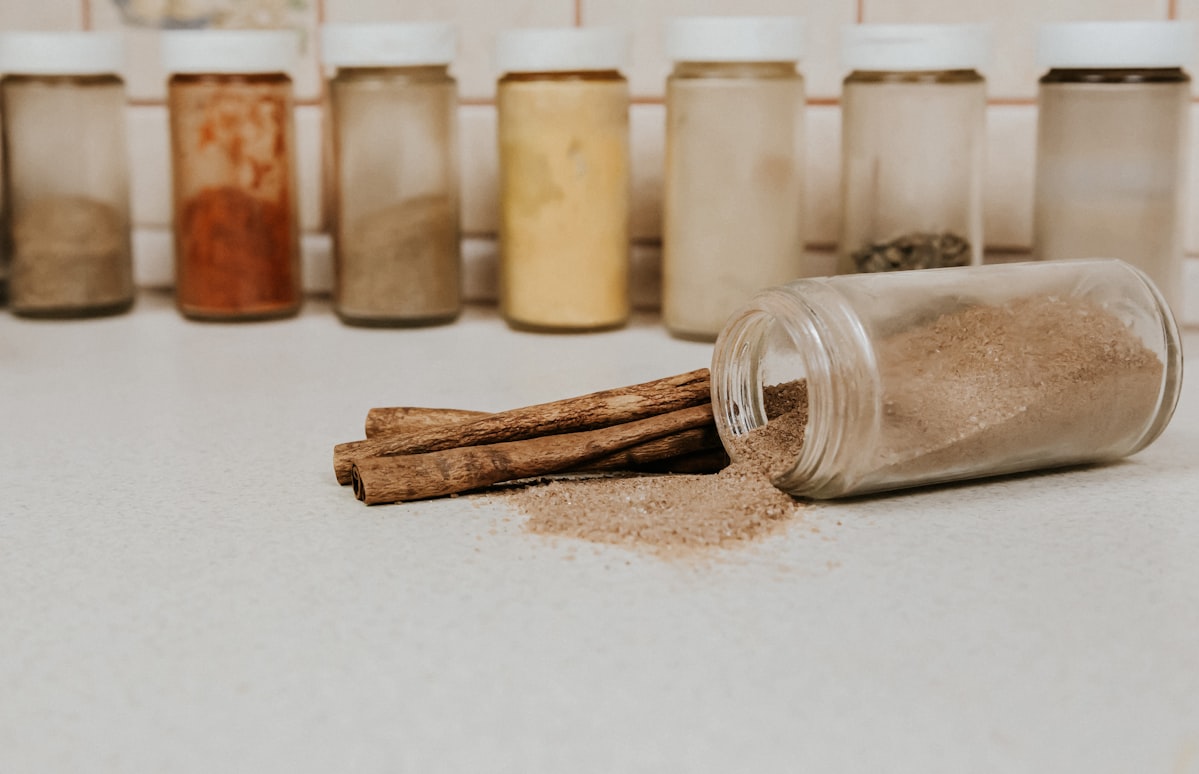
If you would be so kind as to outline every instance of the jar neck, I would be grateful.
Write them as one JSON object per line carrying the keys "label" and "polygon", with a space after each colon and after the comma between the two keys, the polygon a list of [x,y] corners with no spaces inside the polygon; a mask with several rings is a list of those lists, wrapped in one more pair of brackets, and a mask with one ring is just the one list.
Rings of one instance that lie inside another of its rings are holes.
{"label": "jar neck", "polygon": [[586,70],[584,71],[557,71],[535,72],[509,72],[500,79],[501,84],[510,83],[548,81],[624,81],[624,78],[618,70]]}
{"label": "jar neck", "polygon": [[335,78],[340,81],[398,79],[416,81],[441,81],[450,79],[448,64],[440,65],[380,66],[346,66],[337,68]]}
{"label": "jar neck", "polygon": [[724,78],[769,79],[797,78],[799,75],[796,63],[791,61],[773,62],[713,62],[679,61],[674,64],[671,76],[678,79]]}
{"label": "jar neck", "polygon": [[953,69],[951,70],[907,71],[855,70],[845,78],[845,84],[981,84],[985,81],[980,73],[971,69]]}
{"label": "jar neck", "polygon": [[1169,84],[1190,83],[1190,76],[1180,67],[1172,68],[1052,68],[1038,82],[1044,85],[1049,84]]}
{"label": "jar neck", "polygon": [[808,421],[803,442],[792,463],[774,481],[775,486],[799,497],[827,497],[854,487],[855,458],[877,432],[881,387],[872,346],[861,321],[840,293],[825,280],[808,279],[763,291],[725,326],[715,346],[711,369],[711,389],[715,420],[721,439],[733,460],[738,458],[736,438],[768,422],[763,392],[770,385],[802,379],[807,381]]}
{"label": "jar neck", "polygon": [[279,72],[277,73],[177,73],[172,75],[169,81],[169,85],[185,85],[206,83],[217,84],[237,84],[254,85],[291,84],[291,78],[285,73]]}
{"label": "jar neck", "polygon": [[11,73],[0,78],[0,83],[18,85],[36,84],[82,86],[123,86],[123,80],[115,74],[27,74]]}

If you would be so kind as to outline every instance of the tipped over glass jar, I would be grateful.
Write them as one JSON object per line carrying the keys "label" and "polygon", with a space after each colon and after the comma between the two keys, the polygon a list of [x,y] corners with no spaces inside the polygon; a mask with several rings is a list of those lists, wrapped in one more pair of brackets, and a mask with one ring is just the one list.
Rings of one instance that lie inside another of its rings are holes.
{"label": "tipped over glass jar", "polygon": [[[1177,326],[1163,295],[1143,272],[1121,261],[1108,259],[995,265],[800,280],[763,291],[729,321],[716,343],[711,372],[715,420],[726,449],[736,461],[755,440],[791,439],[772,449],[770,474],[777,487],[799,497],[825,499],[1054,467],[1115,460],[1142,450],[1164,430],[1176,407],[1182,378],[1182,355]],[[777,411],[777,395],[806,395],[806,411]]]}

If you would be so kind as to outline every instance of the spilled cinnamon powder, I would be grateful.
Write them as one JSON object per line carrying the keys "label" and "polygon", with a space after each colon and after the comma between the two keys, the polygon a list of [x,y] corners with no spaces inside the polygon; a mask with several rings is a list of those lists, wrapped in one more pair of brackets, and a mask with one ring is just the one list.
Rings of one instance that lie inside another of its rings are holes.
{"label": "spilled cinnamon powder", "polygon": [[737,461],[715,474],[699,475],[638,476],[560,480],[513,490],[504,494],[510,504],[529,517],[524,527],[532,532],[663,551],[736,546],[773,533],[795,516],[801,504],[772,484],[770,479],[797,457],[807,420],[806,385],[801,381],[766,388],[764,397],[769,423],[738,439]]}

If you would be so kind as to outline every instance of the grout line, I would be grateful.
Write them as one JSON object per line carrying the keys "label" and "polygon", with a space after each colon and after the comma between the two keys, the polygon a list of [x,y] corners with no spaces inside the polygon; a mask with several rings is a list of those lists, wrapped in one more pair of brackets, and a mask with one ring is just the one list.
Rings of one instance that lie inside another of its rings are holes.
{"label": "grout line", "polygon": [[865,12],[864,10],[865,0],[857,0],[855,11],[855,22],[859,24],[864,23]]}
{"label": "grout line", "polygon": [[81,0],[81,23],[83,31],[89,31],[93,29],[93,22],[91,4],[91,0]]}
{"label": "grout line", "polygon": [[1168,0],[1167,5],[1167,19],[1172,20],[1178,20],[1178,0]]}
{"label": "grout line", "polygon": [[573,20],[574,26],[579,27],[583,26],[583,0],[574,0],[573,10],[574,16]]}

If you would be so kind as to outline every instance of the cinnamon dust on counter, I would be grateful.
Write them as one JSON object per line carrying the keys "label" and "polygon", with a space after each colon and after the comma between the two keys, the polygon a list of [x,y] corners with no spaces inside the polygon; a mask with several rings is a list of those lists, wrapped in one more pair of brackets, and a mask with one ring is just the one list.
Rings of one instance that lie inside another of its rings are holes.
{"label": "cinnamon dust on counter", "polygon": [[528,519],[525,526],[530,532],[661,551],[735,547],[775,533],[796,516],[801,503],[771,484],[772,478],[796,460],[807,421],[806,384],[800,381],[766,388],[764,398],[769,423],[738,439],[736,461],[716,474],[612,477],[560,480],[509,491],[502,496]]}

